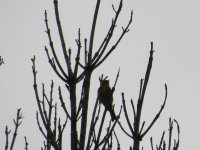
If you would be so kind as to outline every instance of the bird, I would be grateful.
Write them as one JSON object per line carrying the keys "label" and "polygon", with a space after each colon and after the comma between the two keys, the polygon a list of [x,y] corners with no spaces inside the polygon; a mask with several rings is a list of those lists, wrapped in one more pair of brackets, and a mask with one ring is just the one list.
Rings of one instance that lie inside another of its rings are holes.
{"label": "bird", "polygon": [[110,113],[111,118],[113,122],[116,118],[117,118],[114,111],[112,107],[113,99],[113,92],[109,85],[109,80],[104,80],[106,79],[100,81],[100,87],[98,89],[98,94],[99,102],[103,104],[106,110],[108,110]]}

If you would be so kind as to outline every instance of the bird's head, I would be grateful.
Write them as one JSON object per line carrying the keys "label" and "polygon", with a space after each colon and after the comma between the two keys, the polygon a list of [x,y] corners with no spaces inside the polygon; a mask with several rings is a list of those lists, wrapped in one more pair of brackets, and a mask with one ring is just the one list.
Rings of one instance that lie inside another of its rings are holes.
{"label": "bird's head", "polygon": [[103,80],[101,83],[102,86],[106,86],[104,85],[109,86],[109,80]]}

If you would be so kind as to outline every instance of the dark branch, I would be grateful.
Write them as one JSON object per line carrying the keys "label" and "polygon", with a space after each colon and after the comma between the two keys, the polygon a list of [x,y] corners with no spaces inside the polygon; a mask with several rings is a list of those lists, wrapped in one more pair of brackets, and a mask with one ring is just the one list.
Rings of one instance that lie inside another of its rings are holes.
{"label": "dark branch", "polygon": [[[56,63],[58,66],[60,70],[66,79],[67,78],[68,78],[67,74],[66,74],[61,65],[58,59],[54,48],[53,43],[51,36],[50,29],[48,25],[47,11],[45,9],[45,19],[46,29],[47,31],[46,32],[48,36],[49,42],[49,44],[51,48],[51,50],[56,61]],[[47,52],[47,48],[45,47],[46,52]],[[49,56],[48,57],[49,59]]]}
{"label": "dark branch", "polygon": [[119,120],[118,123],[120,127],[125,134],[132,139],[134,139],[124,128],[121,124],[121,122]]}
{"label": "dark branch", "polygon": [[62,107],[68,118],[71,119],[71,118],[68,111],[67,110],[65,103],[62,96],[61,90],[60,86],[58,89],[59,93],[59,97],[61,104]]}
{"label": "dark branch", "polygon": [[4,65],[4,61],[2,57],[0,55],[0,67],[3,63]]}
{"label": "dark branch", "polygon": [[15,121],[13,118],[13,121],[15,125],[15,130],[13,134],[12,141],[11,140],[10,150],[12,150],[14,146],[15,141],[17,136],[18,127],[21,125],[22,121],[21,120],[23,119],[21,111],[21,108],[17,110],[17,115]]}
{"label": "dark branch", "polygon": [[128,25],[124,28],[126,29],[123,29],[122,33],[116,42],[111,48],[100,61],[97,62],[99,63],[96,63],[94,68],[96,68],[103,63],[108,56],[115,50],[121,40],[124,36],[129,30],[129,27],[132,22],[133,11],[131,11],[131,15]]}
{"label": "dark branch", "polygon": [[151,149],[154,150],[153,142],[153,138],[151,136],[150,140],[151,144]]}
{"label": "dark branch", "polygon": [[9,135],[11,131],[12,130],[8,130],[8,126],[6,126],[5,131],[6,139],[5,150],[7,150],[9,146]]}
{"label": "dark branch", "polygon": [[68,54],[67,56],[67,52],[65,42],[63,33],[61,24],[59,14],[58,5],[58,1],[56,0],[54,0],[54,7],[56,19],[58,30],[60,38],[61,44],[62,47],[65,60],[68,70],[68,74],[70,78],[72,73],[72,72],[70,60]]}
{"label": "dark branch", "polygon": [[114,85],[112,88],[112,92],[116,91],[115,90],[116,84],[118,80],[120,71],[120,68],[119,68],[116,78]]}
{"label": "dark branch", "polygon": [[[45,49],[48,59],[51,66],[55,72],[58,75],[58,77],[60,77],[61,80],[63,80],[64,82],[67,83],[69,78],[68,77],[65,78],[65,77],[64,77],[59,73],[59,71],[58,71],[53,58],[50,58],[50,56],[47,47],[45,46]],[[55,59],[55,56],[54,56]],[[58,64],[58,63],[57,63]],[[59,66],[59,65],[58,65]]]}
{"label": "dark branch", "polygon": [[96,6],[93,19],[91,31],[90,36],[89,48],[88,59],[88,65],[91,65],[92,56],[93,46],[94,37],[96,25],[97,20],[98,16],[99,9],[101,1],[102,0],[97,0]]}
{"label": "dark branch", "polygon": [[23,149],[28,150],[28,145],[29,145],[27,141],[27,139],[28,138],[24,137],[25,141],[25,148]]}
{"label": "dark branch", "polygon": [[[86,150],[89,150],[90,148],[91,137],[92,137],[96,123],[95,124],[95,117],[97,109],[98,102],[98,98],[97,98],[95,103],[94,110],[93,109],[92,117],[90,125],[89,133],[88,138]],[[96,118],[96,122],[97,122],[98,118]]]}
{"label": "dark branch", "polygon": [[96,65],[104,53],[113,35],[114,30],[116,26],[117,21],[122,8],[122,3],[123,1],[121,0],[119,5],[118,10],[115,14],[115,18],[113,19],[112,20],[111,25],[106,36],[105,37],[99,48],[95,54],[92,60],[94,66],[95,65]]}
{"label": "dark branch", "polygon": [[122,93],[122,98],[123,108],[126,120],[128,124],[130,130],[133,137],[134,138],[135,138],[135,134],[134,130],[131,125],[128,115],[125,102],[124,93]]}
{"label": "dark branch", "polygon": [[163,132],[160,142],[159,146],[159,150],[161,150],[161,148],[164,138],[165,132]]}
{"label": "dark branch", "polygon": [[161,107],[159,111],[149,126],[144,132],[144,133],[141,134],[141,137],[144,137],[146,134],[151,128],[157,120],[159,117],[165,106],[167,97],[167,86],[165,83],[165,98],[163,104],[162,106],[161,104]]}
{"label": "dark branch", "polygon": [[79,59],[80,61],[80,51],[82,46],[81,43],[80,33],[80,29],[79,28],[78,35],[78,39],[76,41],[78,48],[77,56],[76,57],[76,61],[74,69],[74,74],[76,78],[78,71],[78,66],[82,66],[80,67],[84,68],[80,63]]}

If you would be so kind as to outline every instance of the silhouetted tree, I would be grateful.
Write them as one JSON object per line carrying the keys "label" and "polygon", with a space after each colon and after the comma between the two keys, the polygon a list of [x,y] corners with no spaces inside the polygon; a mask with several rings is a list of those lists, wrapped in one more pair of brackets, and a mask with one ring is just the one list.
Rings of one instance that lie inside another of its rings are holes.
{"label": "silhouetted tree", "polygon": [[[62,143],[63,132],[67,124],[67,120],[70,120],[71,126],[71,134],[66,134],[71,137],[71,145],[71,150],[108,149],[113,149],[113,134],[117,142],[118,149],[120,149],[120,144],[117,136],[115,130],[116,125],[118,124],[127,136],[133,140],[133,145],[129,148],[135,150],[140,150],[140,143],[144,137],[153,126],[159,117],[165,106],[167,95],[167,85],[165,85],[165,98],[162,106],[147,128],[144,130],[145,121],[144,120],[141,126],[141,116],[144,97],[148,83],[153,61],[153,42],[151,42],[151,47],[149,61],[147,67],[145,78],[140,81],[140,91],[136,107],[131,99],[131,104],[134,115],[134,123],[131,123],[126,108],[124,92],[122,95],[122,103],[123,109],[131,134],[126,131],[121,123],[119,118],[121,113],[122,107],[117,114],[118,117],[113,118],[113,122],[110,121],[109,125],[107,128],[106,134],[102,135],[103,134],[102,130],[105,123],[105,118],[108,108],[105,109],[101,120],[99,120],[101,111],[98,97],[97,96],[89,126],[88,121],[88,111],[91,77],[96,68],[100,66],[117,47],[124,36],[129,30],[129,26],[131,25],[132,21],[133,12],[131,11],[130,19],[126,26],[122,28],[122,32],[112,45],[111,48],[108,47],[111,43],[117,22],[123,6],[123,0],[120,0],[117,10],[112,4],[115,14],[112,19],[110,27],[105,37],[99,47],[93,47],[97,19],[100,8],[101,0],[97,0],[91,29],[90,37],[84,39],[84,43],[82,43],[81,32],[79,28],[78,33],[78,37],[76,40],[77,48],[75,60],[72,62],[71,53],[75,51],[66,47],[61,21],[59,15],[58,0],[53,0],[56,21],[64,58],[66,64],[61,66],[60,59],[57,55],[57,51],[54,46],[48,22],[47,12],[45,9],[45,17],[46,31],[49,41],[50,52],[46,45],[45,49],[50,65],[59,78],[63,81],[69,94],[69,101],[63,99],[61,87],[58,90],[61,106],[66,115],[66,120],[62,122],[57,113],[58,108],[57,103],[53,101],[54,82],[52,81],[49,97],[46,95],[44,83],[42,86],[42,96],[39,95],[37,84],[37,73],[35,63],[35,55],[32,59],[33,67],[32,65],[34,80],[34,88],[38,109],[36,116],[39,128],[45,139],[43,150],[44,149],[50,150],[52,146],[56,150],[63,150]],[[106,89],[110,90],[109,94],[111,99],[114,93],[116,84],[120,73],[118,72],[114,86]],[[81,94],[77,92],[77,84],[82,84]],[[83,57],[85,62],[80,61],[82,47],[84,50]],[[102,76],[98,78],[102,84],[107,78]],[[70,106],[70,110],[66,109],[69,104]],[[80,129],[77,129],[79,122],[80,124]],[[97,126],[97,121],[100,121],[99,126]],[[76,97],[80,94],[80,100]],[[161,144],[163,141],[163,136],[161,139]],[[72,64],[75,64],[73,68]]]}
{"label": "silhouetted tree", "polygon": [[[32,62],[33,80],[33,85],[38,109],[36,113],[36,118],[39,129],[44,138],[44,145],[40,148],[44,150],[49,150],[53,149],[58,150],[67,149],[63,147],[63,136],[70,136],[70,150],[88,150],[92,149],[96,150],[103,149],[101,150],[121,149],[120,141],[115,131],[118,130],[122,130],[128,138],[132,138],[132,143],[130,146],[130,150],[142,150],[140,143],[153,126],[160,116],[165,106],[167,98],[167,86],[165,83],[165,94],[164,101],[158,112],[146,128],[145,125],[146,122],[141,120],[142,108],[144,103],[144,99],[151,71],[153,60],[153,42],[151,42],[151,47],[149,59],[144,79],[140,79],[140,89],[137,104],[130,100],[131,105],[130,106],[134,114],[133,118],[129,117],[124,93],[122,93],[122,104],[120,110],[114,110],[114,105],[112,105],[113,96],[119,76],[120,70],[117,73],[114,85],[110,88],[107,76],[101,75],[99,78],[101,91],[98,92],[92,113],[88,113],[88,107],[90,103],[89,93],[90,93],[91,78],[95,69],[99,67],[110,55],[116,49],[120,42],[129,30],[129,28],[132,22],[133,12],[131,11],[129,20],[118,36],[118,38],[113,39],[113,33],[115,32],[119,16],[123,7],[123,0],[119,0],[117,8],[112,4],[112,7],[115,14],[112,20],[109,28],[99,47],[94,47],[94,40],[97,20],[100,9],[101,0],[97,0],[92,21],[92,25],[89,38],[82,39],[80,28],[78,31],[78,37],[76,41],[77,46],[76,51],[66,47],[62,26],[59,14],[58,0],[53,0],[56,21],[63,54],[65,63],[65,65],[61,64],[61,58],[59,58],[57,54],[58,52],[54,45],[53,40],[48,22],[48,18],[46,9],[44,14],[45,18],[46,31],[49,42],[49,46],[45,46],[45,50],[49,62],[54,72],[61,80],[65,84],[66,90],[69,96],[69,100],[64,99],[61,86],[58,89],[59,100],[62,110],[54,99],[54,82],[52,79],[49,95],[47,94],[45,84],[42,84],[42,91],[40,95],[37,80],[36,59],[35,55],[31,60]],[[180,131],[179,126],[177,121],[170,118],[169,121],[169,126],[168,145],[164,137],[165,132],[163,132],[160,142],[156,147],[157,150],[177,150],[179,146]],[[17,134],[17,130],[21,123],[22,116],[20,108],[17,112],[17,117],[14,121],[15,129],[10,146],[10,150],[13,149],[14,144]],[[177,125],[178,139],[174,140],[174,144],[172,147],[172,134],[174,121]],[[6,127],[5,133],[6,139],[5,150],[9,149],[9,135],[11,131]],[[121,117],[122,109],[124,114],[126,122],[130,131],[124,128],[125,122],[121,123]],[[64,134],[65,130],[70,121],[71,133]],[[111,114],[110,121],[106,124],[105,118],[108,111]],[[58,111],[63,111],[65,114],[65,120],[59,116]],[[102,117],[100,114],[102,102],[105,107]],[[150,142],[152,150],[154,150],[153,138],[151,137]],[[25,136],[25,149],[28,150],[28,143]],[[81,92],[79,93],[77,89],[77,85],[81,85]],[[4,63],[2,58],[0,56],[0,65]],[[103,131],[103,126],[107,125],[106,132]],[[72,58],[72,52],[75,53],[75,59]],[[111,101],[106,103],[105,98]],[[83,62],[81,61],[80,57],[83,57]],[[102,85],[106,82],[106,86]],[[76,98],[80,96],[80,99]]]}

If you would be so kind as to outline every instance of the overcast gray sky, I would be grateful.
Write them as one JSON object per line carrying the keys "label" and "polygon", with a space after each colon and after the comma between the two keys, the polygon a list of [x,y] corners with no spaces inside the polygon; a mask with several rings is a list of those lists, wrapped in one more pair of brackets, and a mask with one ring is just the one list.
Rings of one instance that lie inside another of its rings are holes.
{"label": "overcast gray sky", "polygon": [[[115,38],[121,32],[121,26],[126,25],[130,17],[130,11],[133,10],[133,21],[130,30],[120,44],[118,48],[106,62],[98,68],[92,79],[91,97],[91,101],[96,98],[96,92],[99,85],[97,77],[103,73],[109,76],[111,84],[113,85],[118,68],[122,68],[114,98],[117,109],[121,104],[121,92],[124,92],[126,98],[136,100],[138,95],[140,79],[144,77],[150,49],[150,42],[153,41],[155,50],[153,66],[144,106],[143,117],[147,122],[151,120],[159,109],[164,99],[164,84],[167,83],[168,87],[168,97],[166,106],[161,116],[151,131],[144,140],[144,144],[145,149],[149,149],[150,144],[149,140],[150,136],[154,137],[156,143],[161,136],[163,130],[168,130],[168,117],[176,118],[180,125],[181,129],[180,150],[196,149],[199,147],[200,131],[199,127],[200,125],[199,117],[200,111],[199,107],[200,93],[199,95],[200,73],[199,69],[200,61],[200,46],[199,42],[200,38],[200,16],[199,1],[195,0],[153,0],[149,1],[145,0],[139,2],[135,0],[125,0],[122,12],[116,30]],[[13,127],[12,118],[15,116],[17,108],[21,108],[25,117],[19,131],[16,149],[23,149],[24,145],[23,136],[27,135],[30,145],[30,149],[39,149],[42,144],[41,137],[35,119],[36,103],[32,86],[33,80],[30,59],[36,54],[36,65],[38,72],[38,84],[45,82],[47,87],[53,78],[55,82],[55,94],[59,84],[62,85],[61,81],[55,76],[48,63],[44,50],[44,46],[49,44],[45,33],[44,14],[44,10],[47,9],[54,42],[59,50],[60,46],[55,21],[52,2],[48,0],[0,0],[0,54],[4,59],[5,64],[0,67],[0,133],[1,139],[3,139],[5,126]],[[85,2],[78,0],[60,0],[60,10],[65,36],[67,46],[75,49],[76,44],[74,40],[77,36],[78,28],[81,28],[81,36],[84,38],[89,36],[90,27],[95,4],[96,1],[83,0]],[[95,47],[97,47],[105,34],[110,24],[111,18],[114,14],[111,5],[113,2],[117,7],[118,1],[114,0],[102,1],[97,27]],[[2,140],[0,142],[1,148],[5,146]],[[121,141],[123,141],[123,134],[120,133]],[[122,145],[127,146],[127,140]]]}

